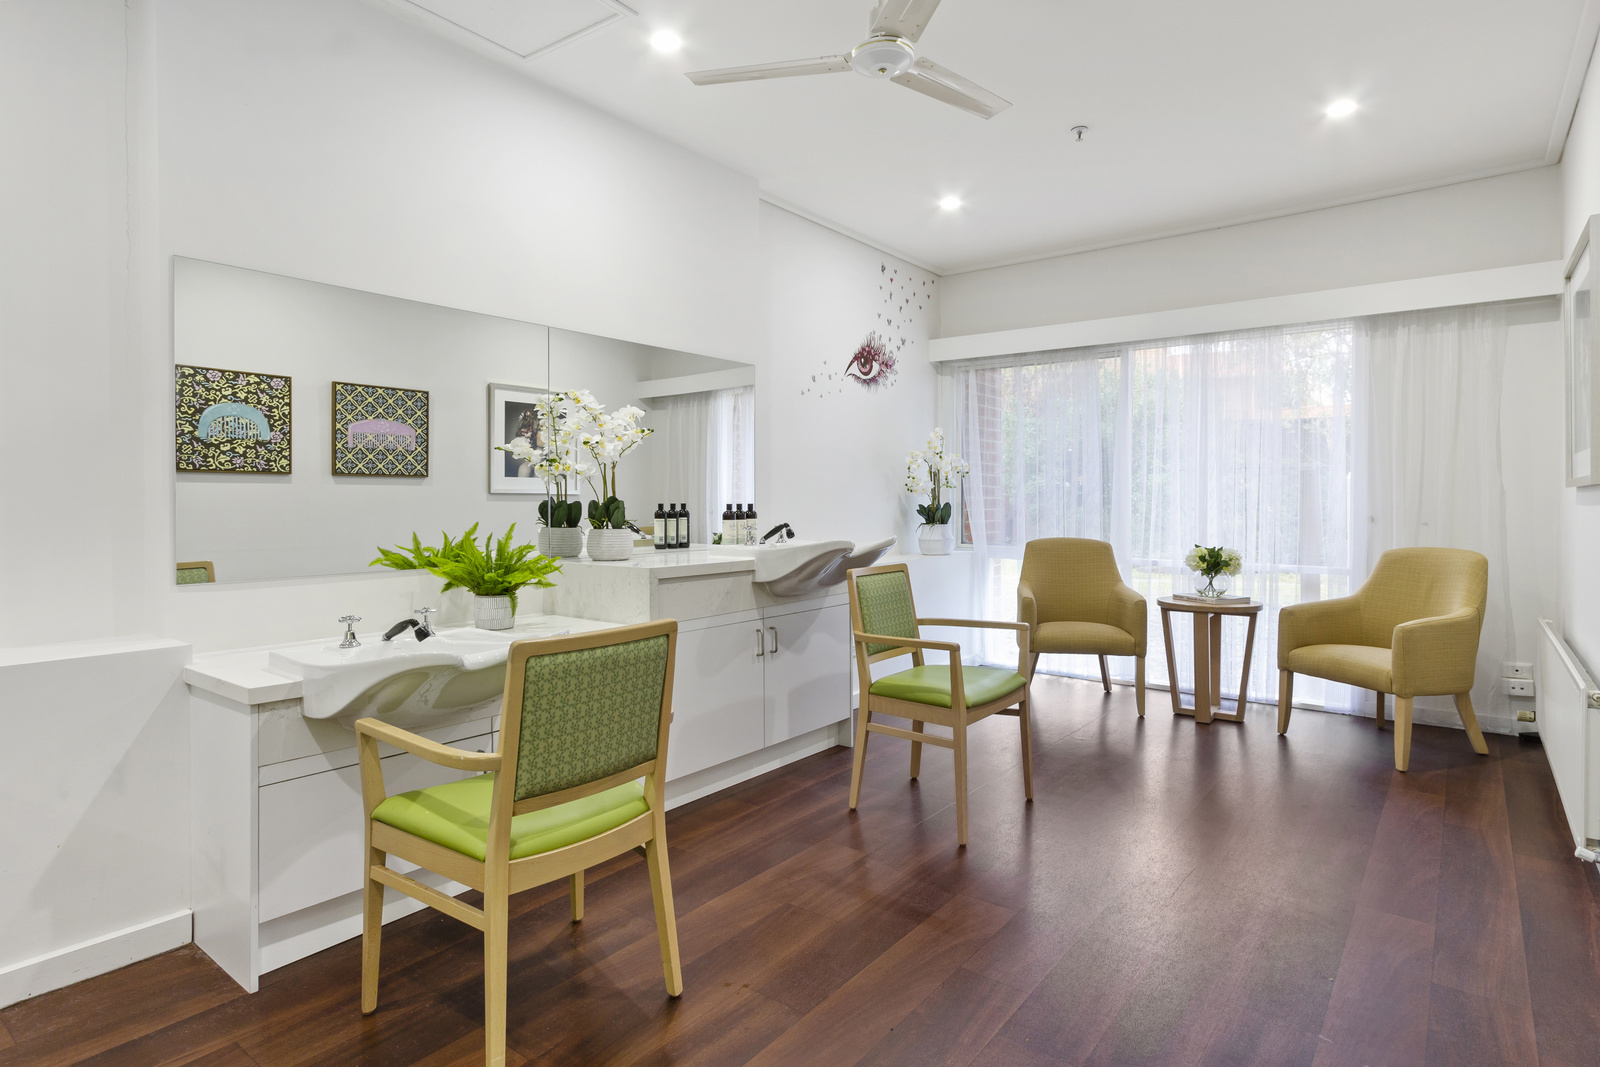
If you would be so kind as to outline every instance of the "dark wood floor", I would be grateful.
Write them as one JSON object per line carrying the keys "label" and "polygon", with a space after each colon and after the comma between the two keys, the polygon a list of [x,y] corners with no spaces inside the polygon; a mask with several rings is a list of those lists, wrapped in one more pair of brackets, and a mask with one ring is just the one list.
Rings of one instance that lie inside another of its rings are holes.
{"label": "dark wood floor", "polygon": [[[846,814],[850,753],[839,748],[671,813],[668,825],[687,991],[678,1003],[664,997],[643,862],[631,856],[592,873],[585,923],[571,927],[560,889],[533,890],[514,901],[509,1038],[513,1063],[1045,1066],[1061,1064],[1600,1065],[1600,877],[1576,860],[1540,745],[1491,735],[1489,757],[1475,757],[1461,732],[1417,727],[1410,775],[1393,773],[1390,736],[1366,720],[1299,712],[1286,742],[1275,735],[1272,709],[1254,707],[1243,726],[1172,718],[1156,693],[1141,724],[1126,689],[1107,699],[1091,684],[1043,677],[1036,685],[1036,801],[1023,805],[1014,719],[993,719],[977,727],[971,776],[971,847],[956,851],[949,756],[930,748],[920,783],[908,782],[906,744],[874,738],[860,815]],[[380,1012],[358,1015],[358,942],[351,941],[268,975],[259,994],[247,997],[192,947],[0,1011],[0,1067],[78,1063],[282,1067],[307,1064],[468,1065],[482,1063],[480,938],[468,928],[428,911],[386,927]]]}

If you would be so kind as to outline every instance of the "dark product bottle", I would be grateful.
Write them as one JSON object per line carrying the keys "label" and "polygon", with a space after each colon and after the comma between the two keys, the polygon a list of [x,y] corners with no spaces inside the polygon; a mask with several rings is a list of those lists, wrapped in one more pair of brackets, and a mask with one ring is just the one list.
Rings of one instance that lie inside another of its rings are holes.
{"label": "dark product bottle", "polygon": [[734,523],[733,537],[731,543],[741,545],[745,543],[745,512],[742,504],[737,503],[733,504]]}
{"label": "dark product bottle", "polygon": [[666,549],[675,549],[677,545],[678,507],[677,503],[669,503],[666,511],[665,544]]}
{"label": "dark product bottle", "polygon": [[733,504],[725,504],[724,510],[721,517],[721,526],[720,531],[723,544],[735,544],[737,540]]}
{"label": "dark product bottle", "polygon": [[755,544],[760,535],[757,529],[757,515],[754,503],[753,502],[746,505],[746,517],[744,527],[744,540],[746,544]]}
{"label": "dark product bottle", "polygon": [[684,503],[679,511],[678,530],[678,540],[677,547],[687,549],[690,544],[691,520],[690,511],[687,503]]}
{"label": "dark product bottle", "polygon": [[658,503],[654,513],[654,524],[653,528],[654,546],[657,550],[663,550],[667,547],[665,525],[665,511],[662,503]]}

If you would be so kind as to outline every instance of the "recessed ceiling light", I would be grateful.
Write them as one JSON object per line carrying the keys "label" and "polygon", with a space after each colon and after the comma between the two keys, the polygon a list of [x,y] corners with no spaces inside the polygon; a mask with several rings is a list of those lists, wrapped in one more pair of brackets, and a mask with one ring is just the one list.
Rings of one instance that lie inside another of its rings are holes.
{"label": "recessed ceiling light", "polygon": [[1325,110],[1325,114],[1328,118],[1336,120],[1346,118],[1358,110],[1358,104],[1351,98],[1340,98],[1330,103]]}
{"label": "recessed ceiling light", "polygon": [[962,206],[963,202],[959,196],[949,195],[942,198],[939,202],[939,206],[943,211],[950,212],[957,210]]}
{"label": "recessed ceiling light", "polygon": [[654,50],[663,54],[672,54],[680,50],[683,44],[682,38],[676,33],[669,29],[661,29],[654,32],[650,38],[650,43]]}

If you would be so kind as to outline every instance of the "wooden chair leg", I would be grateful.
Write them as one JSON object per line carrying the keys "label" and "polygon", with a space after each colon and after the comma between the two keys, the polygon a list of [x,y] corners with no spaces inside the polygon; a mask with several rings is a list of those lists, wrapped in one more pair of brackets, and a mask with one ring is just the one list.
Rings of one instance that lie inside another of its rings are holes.
{"label": "wooden chair leg", "polygon": [[1469,691],[1454,695],[1455,704],[1474,751],[1480,755],[1488,755],[1488,747],[1477,722]]}
{"label": "wooden chair leg", "polygon": [[857,713],[857,728],[855,742],[851,783],[849,797],[849,810],[856,810],[859,800],[865,755],[869,736],[867,727],[870,720],[870,712],[864,698]]}
{"label": "wooden chair leg", "polygon": [[666,987],[669,997],[679,997],[683,990],[683,985],[672,889],[664,835],[664,814],[656,813],[656,834],[645,846]]}
{"label": "wooden chair leg", "polygon": [[1145,716],[1145,656],[1136,656],[1136,676],[1135,680],[1136,698],[1136,703],[1138,714],[1141,718]]}
{"label": "wooden chair leg", "polygon": [[1413,709],[1413,699],[1396,695],[1394,711],[1394,745],[1396,769],[1401,772],[1408,771],[1411,742]]}
{"label": "wooden chair leg", "polygon": [[1382,730],[1386,720],[1386,704],[1387,694],[1381,691],[1375,691],[1376,699],[1376,724],[1378,729]]}
{"label": "wooden chair leg", "polygon": [[571,922],[576,923],[582,922],[584,915],[584,871],[580,870],[570,875]]}
{"label": "wooden chair leg", "polygon": [[1105,655],[1098,656],[1100,670],[1104,692],[1107,694],[1111,694],[1111,684],[1109,678],[1107,659]]}
{"label": "wooden chair leg", "polygon": [[1021,747],[1025,796],[1030,802],[1033,798],[1030,701],[1024,689],[1024,696],[1019,705],[1018,718],[1021,734]]}
{"label": "wooden chair leg", "polygon": [[364,924],[363,929],[362,955],[361,1009],[363,1014],[371,1014],[376,1010],[377,1004],[384,887],[370,876],[372,866],[380,866],[386,863],[386,853],[369,847],[367,851],[368,871],[364,886],[363,901]]}
{"label": "wooden chair leg", "polygon": [[966,723],[964,717],[956,723],[953,731],[954,739],[954,767],[958,846],[964,847],[967,843],[967,738]]}
{"label": "wooden chair leg", "polygon": [[[910,778],[915,779],[919,778],[923,744],[919,741],[913,741],[911,745],[910,770]],[[926,728],[922,720],[913,720],[911,729],[914,733],[922,734]]]}
{"label": "wooden chair leg", "polygon": [[1280,670],[1280,687],[1278,717],[1278,731],[1280,735],[1286,734],[1290,719],[1293,693],[1293,672]]}
{"label": "wooden chair leg", "polygon": [[486,923],[484,934],[485,1031],[486,1067],[503,1067],[506,1062],[506,1023],[509,899],[503,878],[499,887],[491,885],[482,902]]}

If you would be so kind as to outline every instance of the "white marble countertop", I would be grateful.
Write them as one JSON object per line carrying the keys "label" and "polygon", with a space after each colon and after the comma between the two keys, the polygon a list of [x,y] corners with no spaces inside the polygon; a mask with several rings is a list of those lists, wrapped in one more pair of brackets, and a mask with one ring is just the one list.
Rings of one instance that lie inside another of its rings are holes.
{"label": "white marble countertop", "polygon": [[566,558],[560,561],[564,570],[569,567],[590,567],[614,570],[643,570],[651,572],[651,577],[682,577],[726,573],[754,572],[755,562],[753,558],[723,552],[719,546],[697,546],[685,549],[659,550],[652,547],[635,547],[630,558],[616,561],[595,561],[585,557]]}
{"label": "white marble countertop", "polygon": [[[256,705],[302,697],[302,681],[276,672],[268,668],[269,653],[281,648],[308,647],[336,643],[332,638],[199,655],[184,669],[183,679],[190,686],[243,704]],[[556,615],[520,617],[511,631],[496,631],[506,635],[509,641],[549,636],[559,632],[584,632],[615,627],[616,623]],[[357,634],[364,643],[381,642],[382,631]]]}

